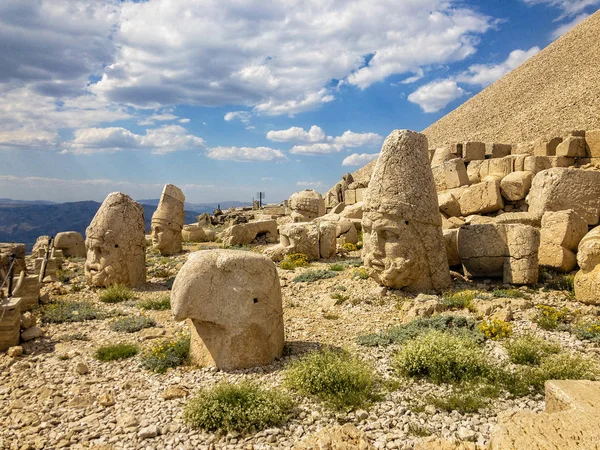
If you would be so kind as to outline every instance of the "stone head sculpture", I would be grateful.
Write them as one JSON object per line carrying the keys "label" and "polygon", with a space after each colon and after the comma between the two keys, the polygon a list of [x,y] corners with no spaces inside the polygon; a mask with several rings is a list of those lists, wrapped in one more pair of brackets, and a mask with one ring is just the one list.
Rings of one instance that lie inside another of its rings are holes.
{"label": "stone head sculpture", "polygon": [[185,198],[181,190],[177,187],[171,184],[167,184],[164,188],[156,212],[152,215],[151,228],[153,248],[157,249],[163,255],[173,255],[181,252],[182,248],[182,237],[181,233],[184,223],[185,214],[184,207]]}
{"label": "stone head sculpture", "polygon": [[380,284],[393,288],[406,288],[413,291],[439,290],[448,286],[450,282],[449,271],[435,186],[429,163],[427,138],[422,134],[406,130],[395,130],[385,140],[364,199],[362,224],[363,230],[363,259],[370,276]]}
{"label": "stone head sculpture", "polygon": [[578,248],[577,259],[580,269],[577,273],[574,280],[574,288],[576,299],[582,303],[596,305],[600,305],[600,226],[592,229],[580,242]]}
{"label": "stone head sculpture", "polygon": [[268,364],[281,355],[284,339],[281,290],[275,264],[266,257],[255,253],[218,249],[193,253],[178,273],[171,292],[171,307],[175,320],[191,319],[191,332],[192,336],[191,357],[194,364],[202,366],[213,366],[229,370]]}
{"label": "stone head sculpture", "polygon": [[296,193],[291,196],[288,203],[291,210],[292,210],[291,215],[293,222],[308,222],[325,214],[325,202],[322,196],[316,191],[307,189]]}
{"label": "stone head sculpture", "polygon": [[86,230],[86,243],[87,257],[85,265],[85,274],[87,283],[94,286],[107,286],[115,284],[123,284],[133,287],[143,284],[146,278],[145,255],[144,215],[142,206],[123,193],[115,192],[107,196]]}

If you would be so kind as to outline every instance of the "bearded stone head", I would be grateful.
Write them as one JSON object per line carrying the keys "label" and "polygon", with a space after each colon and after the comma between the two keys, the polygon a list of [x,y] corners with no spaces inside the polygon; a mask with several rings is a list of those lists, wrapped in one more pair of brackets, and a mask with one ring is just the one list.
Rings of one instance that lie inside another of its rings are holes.
{"label": "bearded stone head", "polygon": [[158,250],[163,255],[173,255],[181,252],[182,248],[182,237],[181,232],[183,228],[185,215],[184,206],[185,198],[181,190],[177,187],[171,184],[167,184],[164,188],[157,209],[152,217],[151,226],[151,231],[153,247]]}

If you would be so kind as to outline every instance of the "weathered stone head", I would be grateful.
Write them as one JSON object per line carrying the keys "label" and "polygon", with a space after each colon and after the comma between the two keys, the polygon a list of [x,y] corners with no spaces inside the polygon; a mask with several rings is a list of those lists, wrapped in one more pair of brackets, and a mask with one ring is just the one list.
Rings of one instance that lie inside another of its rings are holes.
{"label": "weathered stone head", "polygon": [[269,259],[259,254],[229,250],[210,250],[193,253],[176,276],[171,293],[171,307],[175,320],[192,319],[191,332],[192,336],[191,357],[194,364],[202,366],[215,366],[223,369],[230,370],[268,364],[281,355],[284,339],[281,290],[275,264]]}
{"label": "weathered stone head", "polygon": [[143,284],[146,278],[145,255],[144,215],[142,206],[123,193],[115,192],[107,196],[86,230],[86,239],[87,259],[85,265],[85,275],[88,284],[95,286],[107,286],[115,284],[123,284],[133,287]]}
{"label": "weathered stone head", "polygon": [[184,207],[185,198],[181,190],[177,187],[171,184],[167,184],[164,188],[156,211],[152,217],[151,225],[152,229],[151,231],[153,244],[153,248],[159,250],[162,255],[173,255],[181,252],[182,248],[182,237],[181,233],[184,223],[185,214]]}
{"label": "weathered stone head", "polygon": [[291,210],[291,215],[293,222],[308,222],[325,214],[325,202],[321,194],[313,190],[308,189],[296,193],[291,196],[288,203]]}
{"label": "weathered stone head", "polygon": [[363,207],[363,260],[371,277],[384,286],[422,291],[446,288],[450,282],[449,272],[434,180],[429,164],[427,139],[424,135],[406,130],[395,130],[385,140],[365,196]]}
{"label": "weathered stone head", "polygon": [[580,269],[576,275],[574,281],[575,298],[582,303],[596,305],[600,304],[600,226],[592,229],[580,242],[578,248],[577,259]]}

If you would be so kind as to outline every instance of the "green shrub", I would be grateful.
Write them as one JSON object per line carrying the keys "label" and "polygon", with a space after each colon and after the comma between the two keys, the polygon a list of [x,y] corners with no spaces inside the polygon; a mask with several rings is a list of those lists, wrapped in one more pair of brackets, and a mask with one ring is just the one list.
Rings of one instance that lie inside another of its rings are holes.
{"label": "green shrub", "polygon": [[346,258],[343,264],[347,266],[347,267],[351,267],[358,268],[363,266],[363,262],[362,259],[358,258]]}
{"label": "green shrub", "polygon": [[284,372],[284,382],[286,386],[297,391],[302,394],[316,397],[337,409],[353,409],[369,403],[375,398],[376,379],[372,368],[360,359],[345,351],[336,351],[324,349],[310,353],[301,359],[292,363]]}
{"label": "green shrub", "polygon": [[357,246],[355,244],[351,243],[344,243],[342,247],[346,250],[352,252],[350,251],[355,251],[357,250]]}
{"label": "green shrub", "polygon": [[137,345],[131,344],[117,344],[100,347],[96,350],[95,355],[96,359],[103,361],[108,361],[119,360],[129,358],[134,356],[139,352]]}
{"label": "green shrub", "polygon": [[344,271],[346,266],[342,264],[338,263],[333,263],[335,264],[330,264],[328,269],[331,271],[334,271],[339,272]]}
{"label": "green shrub", "polygon": [[488,362],[488,358],[481,347],[472,339],[468,336],[435,330],[431,330],[427,333],[419,336],[405,344],[402,348],[394,357],[393,363],[396,370],[405,376],[428,379],[437,384],[442,383],[450,383],[466,381],[487,377],[494,368]]}
{"label": "green shrub", "polygon": [[292,263],[289,261],[283,260],[280,264],[280,268],[284,270],[295,270],[296,266]]}
{"label": "green shrub", "polygon": [[142,354],[142,366],[147,369],[157,373],[165,373],[168,368],[176,367],[187,363],[189,359],[190,345],[190,337],[186,334],[182,334],[169,339],[166,339],[156,343]]}
{"label": "green shrub", "polygon": [[335,300],[334,306],[335,305],[340,305],[346,302],[350,297],[341,293],[335,293],[330,295],[330,297]]}
{"label": "green shrub", "polygon": [[551,290],[555,290],[566,291],[570,295],[574,295],[574,274],[563,274],[553,273],[551,276],[551,280],[546,284],[546,288]]}
{"label": "green shrub", "polygon": [[406,324],[394,326],[383,332],[360,336],[357,339],[357,344],[365,346],[385,346],[393,344],[400,344],[417,337],[432,330],[448,331],[453,333],[469,335],[472,339],[479,342],[483,341],[483,336],[477,329],[476,322],[472,319],[464,316],[444,315],[438,315],[428,318],[420,318]]}
{"label": "green shrub", "polygon": [[467,414],[476,413],[481,409],[487,407],[490,403],[490,399],[498,397],[500,391],[497,386],[486,384],[480,385],[465,383],[465,386],[457,386],[453,388],[451,393],[447,393],[442,395],[431,395],[427,397],[426,402],[435,406],[438,408],[447,412],[457,411],[462,414]]}
{"label": "green shrub", "polygon": [[170,297],[168,294],[157,299],[148,299],[140,301],[137,305],[139,309],[148,310],[168,310],[171,306],[170,301]]}
{"label": "green shrub", "polygon": [[550,306],[542,305],[537,305],[538,310],[536,315],[532,320],[545,330],[554,330],[566,324],[571,318],[570,311],[566,308],[558,309]]}
{"label": "green shrub", "polygon": [[156,323],[155,320],[149,317],[143,316],[130,316],[118,319],[111,323],[110,328],[114,331],[120,332],[131,333],[137,332],[145,328],[155,327]]}
{"label": "green shrub", "polygon": [[107,317],[107,314],[98,309],[92,302],[82,302],[61,301],[45,305],[42,309],[41,321],[45,324],[52,323],[59,323],[80,322],[90,320],[103,319]]}
{"label": "green shrub", "polygon": [[210,389],[203,389],[194,397],[188,401],[183,410],[183,420],[191,426],[210,432],[230,432],[249,433],[283,425],[292,414],[294,404],[288,396],[276,390],[263,388],[250,382],[244,382],[237,385],[226,383],[222,383]]}
{"label": "green shrub", "polygon": [[592,321],[586,321],[580,322],[572,327],[571,330],[579,339],[584,340],[589,340],[593,342],[600,343],[600,320],[594,320]]}
{"label": "green shrub", "polygon": [[478,326],[478,328],[487,339],[497,340],[506,338],[512,335],[512,325],[504,320],[496,319],[482,321]]}
{"label": "green shrub", "polygon": [[313,282],[319,280],[331,278],[337,276],[337,272],[326,270],[309,270],[295,277],[292,281],[297,283],[298,282]]}
{"label": "green shrub", "polygon": [[88,341],[90,340],[88,336],[82,333],[73,333],[69,334],[66,334],[59,337],[59,340],[63,342],[80,341]]}
{"label": "green shrub", "polygon": [[408,433],[411,435],[418,437],[426,437],[431,435],[431,431],[426,427],[416,422],[410,422],[408,425]]}
{"label": "green shrub", "polygon": [[352,271],[352,277],[365,280],[369,278],[369,275],[366,269],[364,268],[357,268]]}
{"label": "green shrub", "polygon": [[116,284],[108,287],[100,294],[99,298],[101,302],[108,303],[118,303],[130,300],[134,298],[134,293],[127,287],[123,285]]}
{"label": "green shrub", "polygon": [[547,341],[529,334],[514,338],[505,345],[509,357],[512,363],[524,365],[539,365],[543,357],[560,352],[561,348],[559,344]]}
{"label": "green shrub", "polygon": [[454,293],[450,292],[446,293],[442,296],[441,303],[449,309],[453,310],[460,309],[467,309],[473,312],[475,311],[473,300],[478,293],[480,292],[472,290],[466,290]]}
{"label": "green shrub", "polygon": [[293,270],[298,267],[304,267],[309,265],[308,256],[304,254],[300,253],[291,253],[286,255],[284,259],[280,264],[280,268],[287,270]]}
{"label": "green shrub", "polygon": [[595,380],[598,375],[598,369],[593,361],[576,354],[566,353],[559,353],[561,354],[551,355],[542,359],[540,366],[534,369],[531,383],[537,392],[543,392],[544,388],[544,383],[549,380],[580,380],[584,379]]}
{"label": "green shrub", "polygon": [[529,295],[525,292],[521,290],[517,289],[498,289],[491,292],[494,297],[501,298],[529,298]]}

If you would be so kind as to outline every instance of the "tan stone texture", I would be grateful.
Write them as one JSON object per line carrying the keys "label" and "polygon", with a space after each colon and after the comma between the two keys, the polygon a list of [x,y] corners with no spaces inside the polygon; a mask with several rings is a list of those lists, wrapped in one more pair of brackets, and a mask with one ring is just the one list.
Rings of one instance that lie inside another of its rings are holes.
{"label": "tan stone texture", "polygon": [[373,279],[384,286],[423,291],[445,289],[450,283],[448,261],[444,250],[445,246],[435,186],[427,155],[427,138],[421,134],[406,130],[394,130],[385,140],[364,200],[363,229],[363,256],[364,264]]}
{"label": "tan stone texture", "polygon": [[462,153],[462,157],[465,162],[476,160],[481,160],[485,159],[485,155],[486,151],[485,143],[479,142],[468,141],[463,144]]}
{"label": "tan stone texture", "polygon": [[577,300],[583,303],[600,305],[600,226],[591,230],[581,241],[578,246],[577,259],[580,269],[575,276],[574,285],[575,295]]}
{"label": "tan stone texture", "polygon": [[457,217],[461,215],[460,206],[455,196],[450,192],[444,192],[437,195],[438,196],[439,210],[448,217]]}
{"label": "tan stone texture", "polygon": [[184,224],[185,213],[184,208],[185,198],[182,192],[178,187],[171,184],[166,184],[163,189],[158,206],[152,217],[152,233],[153,247],[159,250],[162,256],[174,255],[181,252],[182,248],[182,236],[181,232]]}
{"label": "tan stone texture", "polygon": [[568,168],[553,168],[539,173],[534,177],[528,198],[529,212],[542,216],[545,211],[558,211],[572,209],[584,218],[590,226],[598,224],[600,213],[600,171]]}
{"label": "tan stone texture", "polygon": [[486,181],[470,186],[462,193],[458,199],[462,216],[467,216],[473,214],[482,214],[494,212],[503,208],[504,204],[500,191],[500,183],[496,180],[492,181]]}
{"label": "tan stone texture", "polygon": [[589,158],[600,158],[600,129],[588,131],[587,130],[585,139],[586,139],[587,148],[589,152]]}
{"label": "tan stone texture", "polygon": [[375,446],[371,445],[364,432],[357,429],[354,425],[348,423],[346,424],[323,428],[317,432],[308,436],[294,446],[292,450],[374,450]]}
{"label": "tan stone texture", "polygon": [[517,172],[513,172],[502,179],[500,184],[502,196],[509,201],[516,201],[524,199],[527,195],[531,187],[533,176],[531,172],[523,171],[519,171]]}
{"label": "tan stone texture", "polygon": [[186,242],[204,242],[208,241],[206,234],[203,227],[199,224],[190,224],[188,225],[184,225],[181,232],[182,236],[182,240]]}
{"label": "tan stone texture", "polygon": [[54,241],[54,248],[62,250],[65,257],[86,257],[85,241],[82,235],[75,231],[68,231],[66,232],[61,232],[56,235]]}
{"label": "tan stone texture", "polygon": [[586,140],[584,137],[574,136],[567,136],[564,141],[557,146],[556,151],[556,156],[571,157],[586,157]]}
{"label": "tan stone texture", "polygon": [[534,143],[534,156],[556,156],[556,147],[562,142],[562,138],[556,137],[549,140],[545,139],[538,138]]}
{"label": "tan stone texture", "polygon": [[3,352],[14,346],[18,345],[20,336],[21,303],[21,299],[18,297],[12,297],[11,299],[2,299],[2,308],[0,311],[0,352]]}
{"label": "tan stone texture", "polygon": [[281,289],[275,264],[265,256],[250,252],[218,249],[196,252],[192,254],[177,275],[171,292],[171,307],[175,320],[191,319],[192,342],[191,357],[193,363],[204,366],[215,366],[224,370],[233,370],[269,364],[283,352],[284,332]]}
{"label": "tan stone texture", "polygon": [[266,238],[268,243],[274,243],[278,242],[278,226],[276,220],[264,220],[266,221],[261,221],[238,224],[228,228],[224,231],[221,237],[224,245],[247,245],[252,243],[257,237],[262,236]]}
{"label": "tan stone texture", "polygon": [[443,191],[469,184],[469,177],[468,177],[465,165],[462,159],[458,158],[446,162],[438,166],[433,166],[432,169],[433,176],[437,191]]}
{"label": "tan stone texture", "polygon": [[[325,202],[321,194],[313,190],[309,189],[295,193],[288,199],[288,204],[291,210],[291,214],[293,222],[308,222],[325,214]],[[344,199],[346,204],[356,203],[355,192],[353,192],[354,198],[352,203]]]}
{"label": "tan stone texture", "polygon": [[486,155],[488,155],[492,158],[502,158],[511,155],[512,149],[512,144],[486,143]]}
{"label": "tan stone texture", "polygon": [[86,231],[86,237],[87,259],[85,265],[85,274],[87,283],[94,286],[107,286],[115,284],[122,284],[132,287],[138,287],[146,281],[145,253],[144,214],[142,206],[123,193],[116,192],[108,195],[92,220]]}

